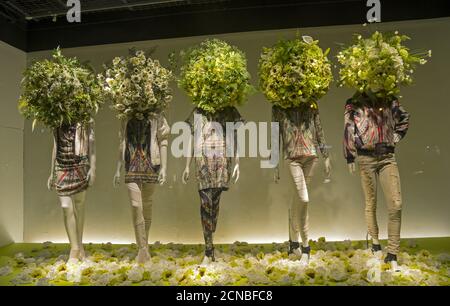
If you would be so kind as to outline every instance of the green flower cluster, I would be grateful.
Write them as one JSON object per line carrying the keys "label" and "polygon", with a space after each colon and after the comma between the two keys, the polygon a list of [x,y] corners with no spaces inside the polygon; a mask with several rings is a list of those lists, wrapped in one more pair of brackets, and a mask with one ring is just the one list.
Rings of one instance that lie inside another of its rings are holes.
{"label": "green flower cluster", "polygon": [[318,100],[327,93],[333,78],[331,69],[331,65],[327,57],[329,49],[324,52],[318,45],[318,41],[314,41],[309,37],[304,37],[304,39],[282,40],[270,48],[264,48],[259,61],[259,85],[269,102],[284,108],[297,107],[304,103],[315,105]]}
{"label": "green flower cluster", "polygon": [[183,63],[178,84],[188,95],[197,107],[206,111],[213,113],[226,107],[241,105],[246,101],[249,94],[253,91],[253,87],[249,84],[250,75],[247,69],[247,61],[244,53],[237,48],[217,39],[213,39],[204,41],[198,45],[180,53]]}
{"label": "green flower cluster", "polygon": [[172,91],[169,86],[170,82],[173,78],[172,72],[162,66],[158,60],[154,60],[146,55],[144,51],[131,49],[128,57],[118,57],[114,58],[110,67],[105,67],[105,72],[98,77],[103,87],[106,96],[110,98],[112,104],[112,108],[117,111],[117,118],[122,119],[135,117],[140,120],[144,119],[144,116],[150,112],[159,112],[167,108],[172,98]]}
{"label": "green flower cluster", "polygon": [[68,58],[62,55],[61,51],[58,47],[53,53],[52,60],[46,60],[38,61],[34,63],[26,69],[22,83],[22,94],[19,100],[19,111],[28,119],[33,119],[33,129],[37,120],[43,123],[48,127],[55,128],[63,124],[86,123],[90,120],[91,116],[97,112],[102,101],[102,92],[95,75],[89,68],[83,65],[75,58]]}
{"label": "green flower cluster", "polygon": [[404,35],[399,35],[397,31],[393,33],[381,33],[377,31],[367,38],[357,35],[356,40],[352,45],[347,47],[340,52],[337,57],[341,66],[340,73],[340,86],[345,86],[356,90],[360,92],[373,93],[379,98],[385,98],[399,94],[401,85],[408,85],[412,83],[412,75],[417,64],[426,64],[426,56],[431,57],[431,50],[426,53],[412,53],[403,43],[410,38]]}

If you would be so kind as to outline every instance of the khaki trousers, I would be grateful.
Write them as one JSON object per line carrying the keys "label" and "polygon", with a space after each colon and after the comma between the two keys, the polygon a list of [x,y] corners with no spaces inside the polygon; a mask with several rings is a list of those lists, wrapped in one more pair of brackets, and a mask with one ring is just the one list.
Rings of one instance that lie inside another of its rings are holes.
{"label": "khaki trousers", "polygon": [[369,234],[372,238],[377,239],[379,232],[376,215],[377,201],[377,182],[378,180],[385,195],[388,211],[388,252],[395,255],[399,252],[400,244],[401,215],[402,203],[400,179],[397,163],[394,154],[388,154],[379,157],[365,156],[358,156],[357,159],[359,166],[362,185],[365,197],[365,216]]}
{"label": "khaki trousers", "polygon": [[308,238],[309,222],[308,209],[309,197],[308,190],[313,174],[315,168],[319,159],[315,156],[306,156],[295,160],[291,160],[289,164],[291,174],[298,193],[298,199],[295,199],[291,204],[289,218],[290,218],[289,235],[290,240],[297,242],[299,241],[299,237],[300,235],[304,246],[308,245]]}

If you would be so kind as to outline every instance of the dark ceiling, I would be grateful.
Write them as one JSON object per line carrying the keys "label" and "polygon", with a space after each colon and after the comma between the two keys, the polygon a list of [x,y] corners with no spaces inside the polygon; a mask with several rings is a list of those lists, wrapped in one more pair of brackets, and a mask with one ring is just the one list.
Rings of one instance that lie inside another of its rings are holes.
{"label": "dark ceiling", "polygon": [[[0,12],[7,18],[14,22],[20,22],[31,21],[38,22],[47,19],[53,19],[56,17],[64,17],[68,11],[67,0],[3,0],[0,4]],[[224,2],[222,1],[194,1],[172,0],[80,0],[83,13],[92,15],[105,12],[126,10],[130,11],[143,10],[147,10],[164,7],[171,7],[179,5],[184,5],[192,3]]]}
{"label": "dark ceiling", "polygon": [[[81,0],[81,23],[69,23],[66,18],[68,0],[0,0],[0,39],[16,47],[26,51],[33,51],[51,49],[57,46],[69,47],[188,36],[221,34],[220,33],[331,25],[366,23],[367,0]],[[450,16],[450,0],[381,0],[382,22],[444,17]]]}

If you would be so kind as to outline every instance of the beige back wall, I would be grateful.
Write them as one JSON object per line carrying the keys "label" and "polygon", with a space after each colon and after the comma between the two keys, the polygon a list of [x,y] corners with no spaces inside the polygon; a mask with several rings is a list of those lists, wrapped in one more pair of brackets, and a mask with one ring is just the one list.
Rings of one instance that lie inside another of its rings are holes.
{"label": "beige back wall", "polygon": [[[412,116],[410,132],[398,149],[404,201],[403,222],[403,235],[411,237],[428,236],[449,236],[450,194],[450,138],[445,134],[449,129],[448,124],[450,85],[448,80],[450,45],[450,18],[441,19],[388,23],[377,26],[380,30],[398,30],[413,37],[411,48],[433,49],[433,57],[429,64],[419,68],[415,77],[416,85],[403,89],[403,103]],[[272,182],[272,171],[259,168],[259,158],[244,158],[241,162],[241,180],[222,196],[216,242],[250,241],[255,242],[287,241],[287,206],[295,198],[294,187],[286,167],[281,170],[282,179],[278,185]],[[359,178],[348,174],[341,147],[343,131],[343,110],[345,101],[353,92],[333,86],[328,95],[320,101],[321,117],[328,142],[332,147],[333,175],[331,184],[323,184],[323,166],[317,169],[312,191],[310,238],[325,236],[329,239],[361,239],[365,237],[364,204]],[[124,185],[115,191],[111,185],[115,170],[118,146],[118,122],[109,108],[105,107],[96,118],[97,150],[98,154],[97,183],[88,191],[85,241],[131,242],[134,238],[127,192]],[[52,139],[49,132],[39,128],[31,134],[31,123],[27,121],[25,129],[25,241],[66,241],[61,211],[54,192],[47,191],[45,185],[49,174]],[[151,241],[195,243],[202,241],[198,194],[194,180],[185,186],[179,182],[185,160],[169,157],[168,183],[158,189],[154,196],[153,223],[150,236]],[[156,46],[155,57],[167,65],[167,54],[199,42],[206,37],[183,38],[77,48],[64,50],[66,55],[90,61],[97,68],[115,56],[127,54],[127,49],[132,46],[146,49]],[[257,64],[261,48],[272,44],[282,37],[293,37],[297,29],[217,35],[245,51],[254,84],[257,84]],[[331,47],[334,60],[339,47],[337,43],[348,43],[353,33],[366,30],[360,25],[301,29],[301,33],[319,39],[322,48]],[[248,121],[270,121],[270,107],[261,94],[255,94],[240,111]],[[186,96],[176,88],[173,103],[167,114],[170,123],[186,119],[192,107]],[[382,237],[386,236],[386,209],[380,193],[379,215]],[[49,51],[29,54],[29,60],[49,56]]]}
{"label": "beige back wall", "polygon": [[0,246],[13,242],[19,242],[23,240],[23,135],[24,121],[17,110],[17,100],[20,94],[20,84],[22,72],[26,64],[26,53],[19,50],[5,43],[0,41]]}

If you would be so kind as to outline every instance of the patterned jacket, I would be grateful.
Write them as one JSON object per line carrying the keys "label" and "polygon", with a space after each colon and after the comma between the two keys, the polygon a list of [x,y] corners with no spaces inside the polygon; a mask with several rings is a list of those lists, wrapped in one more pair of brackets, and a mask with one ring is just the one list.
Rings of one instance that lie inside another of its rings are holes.
{"label": "patterned jacket", "polygon": [[308,107],[294,108],[284,109],[277,106],[272,106],[272,122],[278,122],[283,145],[284,158],[291,160],[306,156],[318,156],[317,152],[319,149],[325,159],[329,156],[321,123],[318,110]]}
{"label": "patterned jacket", "polygon": [[234,136],[235,151],[237,146],[236,131],[231,135],[226,134],[227,123],[244,123],[244,120],[235,107],[227,107],[213,114],[204,111],[198,108],[194,109],[186,121],[189,125],[194,136],[194,150],[196,166],[196,176],[199,186],[199,190],[214,188],[228,189],[232,173],[232,160],[231,155],[234,155],[227,143],[227,136]]}
{"label": "patterned jacket", "polygon": [[[162,141],[167,141],[170,135],[170,127],[165,117],[164,113],[150,113],[148,119],[150,126],[150,153],[151,161],[152,165],[161,165],[160,149],[160,145]],[[125,136],[127,133],[125,130]],[[125,160],[125,155],[123,157]]]}
{"label": "patterned jacket", "polygon": [[344,122],[345,120],[344,135],[344,155],[348,163],[354,162],[359,150],[372,151],[377,144],[383,144],[388,147],[394,148],[397,143],[406,135],[409,125],[409,120],[410,116],[400,104],[397,98],[388,103],[383,106],[375,103],[367,96],[359,95],[348,100],[345,107]]}

